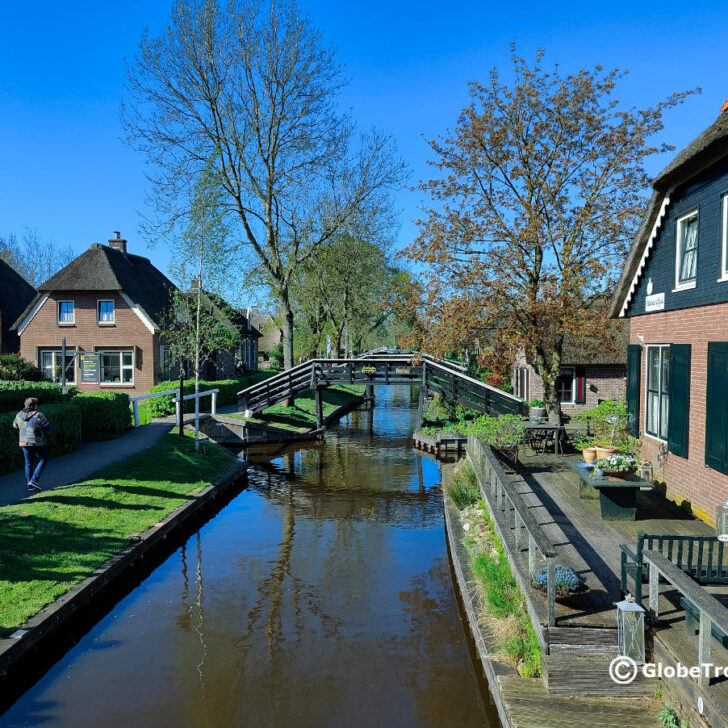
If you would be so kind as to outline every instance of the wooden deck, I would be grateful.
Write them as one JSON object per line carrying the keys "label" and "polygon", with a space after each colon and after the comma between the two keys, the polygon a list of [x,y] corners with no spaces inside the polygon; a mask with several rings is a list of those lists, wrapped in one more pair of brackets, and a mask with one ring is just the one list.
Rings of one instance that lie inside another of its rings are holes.
{"label": "wooden deck", "polygon": [[[666,499],[660,492],[638,492],[636,521],[605,521],[600,517],[599,500],[578,498],[579,476],[565,467],[563,456],[524,454],[518,466],[521,494],[539,523],[555,545],[559,561],[571,566],[584,575],[591,590],[578,606],[562,607],[557,613],[557,627],[616,627],[616,610],[613,603],[620,599],[620,542],[635,547],[638,532],[710,536],[715,533],[709,526]],[[686,633],[679,593],[668,584],[660,586],[660,620],[652,631],[652,640],[648,642],[649,658],[666,665],[680,664],[690,667],[698,664],[698,640],[696,635]],[[698,695],[702,696],[707,724],[722,727],[728,724],[728,678],[714,679],[707,688],[701,689],[693,679],[666,680],[665,686],[674,701],[682,704],[685,711],[693,710],[695,720]],[[728,650],[712,639],[711,658],[715,665],[728,666]],[[707,585],[706,590],[728,607],[728,587]],[[642,597],[647,600],[648,584],[644,583]]]}

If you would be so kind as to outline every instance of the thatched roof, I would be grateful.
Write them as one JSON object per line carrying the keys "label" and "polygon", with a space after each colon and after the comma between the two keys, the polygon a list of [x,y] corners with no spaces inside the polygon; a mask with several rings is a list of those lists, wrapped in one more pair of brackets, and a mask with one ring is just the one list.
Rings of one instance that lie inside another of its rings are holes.
{"label": "thatched roof", "polygon": [[630,327],[629,320],[623,319],[614,320],[606,319],[598,332],[593,335],[581,336],[569,335],[565,337],[562,353],[562,364],[567,365],[626,365],[627,359],[627,348],[630,337]]}
{"label": "thatched roof", "polygon": [[160,329],[162,319],[170,307],[172,294],[176,288],[173,283],[146,258],[96,243],[86,251],[38,287],[39,295],[32,301],[18,318],[13,327],[17,327],[30,310],[40,295],[56,291],[123,291]]}
{"label": "thatched roof", "polygon": [[645,211],[642,222],[634,239],[626,260],[610,306],[609,315],[618,318],[640,264],[644,252],[668,191],[699,173],[728,154],[728,109],[723,109],[716,121],[681,151],[673,160],[653,181],[653,193]]}
{"label": "thatched roof", "polygon": [[8,264],[0,259],[0,316],[2,327],[2,354],[17,351],[17,336],[11,333],[11,326],[30,303],[36,297],[36,290],[19,274]]}

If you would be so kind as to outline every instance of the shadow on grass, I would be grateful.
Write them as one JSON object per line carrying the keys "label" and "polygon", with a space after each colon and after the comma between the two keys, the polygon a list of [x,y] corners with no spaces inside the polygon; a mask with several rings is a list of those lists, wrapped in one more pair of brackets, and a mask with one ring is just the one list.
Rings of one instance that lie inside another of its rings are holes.
{"label": "shadow on grass", "polygon": [[[36,497],[35,502],[50,502],[65,505],[93,508],[101,508],[109,510],[163,510],[162,506],[156,506],[149,504],[144,504],[122,503],[101,498],[95,498],[87,496],[78,496],[45,495]],[[167,491],[157,492],[153,493],[157,497],[173,497],[166,495]]]}
{"label": "shadow on grass", "polygon": [[[172,491],[154,487],[138,485],[136,486],[111,483],[107,484],[116,491],[124,492],[141,496],[147,496],[157,498],[171,499],[181,501],[191,500],[190,496]],[[141,509],[151,508],[151,506],[146,505],[138,507]],[[170,482],[173,482],[170,478]]]}
{"label": "shadow on grass", "polygon": [[86,575],[92,565],[108,558],[127,546],[130,541],[126,538],[110,535],[106,530],[87,527],[33,515],[9,514],[0,514],[0,580],[12,583],[40,580],[55,580],[66,581]]}

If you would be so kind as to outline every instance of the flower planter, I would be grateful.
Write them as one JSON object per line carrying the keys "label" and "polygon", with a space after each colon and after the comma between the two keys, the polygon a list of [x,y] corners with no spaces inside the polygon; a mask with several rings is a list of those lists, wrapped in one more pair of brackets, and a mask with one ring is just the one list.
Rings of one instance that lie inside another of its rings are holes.
{"label": "flower planter", "polygon": [[582,450],[582,454],[583,456],[584,462],[589,463],[593,463],[597,457],[597,449],[594,447],[587,447]]}
{"label": "flower planter", "polygon": [[605,458],[612,454],[616,453],[619,449],[617,447],[605,446],[604,447],[600,446],[596,446],[596,458],[598,459]]}
{"label": "flower planter", "polygon": [[618,478],[624,478],[627,476],[636,472],[637,468],[636,467],[627,470],[619,471],[604,469],[600,469],[600,472],[604,475],[611,477]]}
{"label": "flower planter", "polygon": [[[584,596],[590,593],[590,588],[584,584],[579,591],[568,593],[560,593],[557,591],[555,595],[555,601],[557,605],[561,605],[564,610],[579,602]],[[533,587],[535,591],[541,595],[546,602],[547,600],[547,594],[546,590],[537,587]]]}
{"label": "flower planter", "polygon": [[530,407],[529,414],[530,419],[539,419],[546,418],[547,414],[547,411],[545,407]]}
{"label": "flower planter", "polygon": [[505,461],[509,463],[513,463],[514,468],[518,461],[518,455],[519,447],[517,446],[509,448],[501,448],[494,446],[492,446],[493,451]]}

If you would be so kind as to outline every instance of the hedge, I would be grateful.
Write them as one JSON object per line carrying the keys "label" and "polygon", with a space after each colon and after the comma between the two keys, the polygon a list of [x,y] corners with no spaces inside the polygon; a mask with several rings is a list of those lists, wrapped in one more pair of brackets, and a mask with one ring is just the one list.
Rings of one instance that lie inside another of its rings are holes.
{"label": "hedge", "polygon": [[[240,378],[200,382],[200,391],[207,391],[211,389],[219,389],[217,403],[219,407],[237,403],[237,393],[242,390],[277,373],[278,372],[258,371]],[[175,413],[174,394],[147,399],[151,418],[164,417]],[[179,389],[179,381],[165,381],[154,386],[148,391],[151,393]],[[194,380],[185,380],[183,389],[184,395],[193,394],[195,389]],[[186,400],[184,404],[184,413],[194,413],[194,400]],[[209,408],[209,401],[204,401],[203,408]]]}
{"label": "hedge", "polygon": [[0,380],[9,380],[18,381],[22,380],[35,382],[44,380],[43,374],[39,368],[24,359],[18,354],[5,354],[0,356]]}
{"label": "hedge", "polygon": [[[48,442],[53,456],[62,455],[73,451],[79,442],[82,413],[81,409],[72,402],[64,402],[40,406],[41,410],[51,422],[52,429],[48,436]],[[24,460],[22,452],[18,444],[18,431],[12,427],[17,411],[0,414],[0,475],[24,468]]]}
{"label": "hedge", "polygon": [[81,393],[73,399],[73,404],[80,408],[82,416],[82,438],[84,442],[98,441],[112,439],[124,434],[129,428],[130,424],[129,411],[129,396],[125,393],[109,391]]}
{"label": "hedge", "polygon": [[16,412],[23,408],[25,399],[29,397],[38,397],[41,408],[49,403],[67,400],[79,391],[76,387],[68,387],[69,395],[63,395],[61,385],[46,381],[39,382],[22,380],[17,381],[0,380],[0,412]]}

